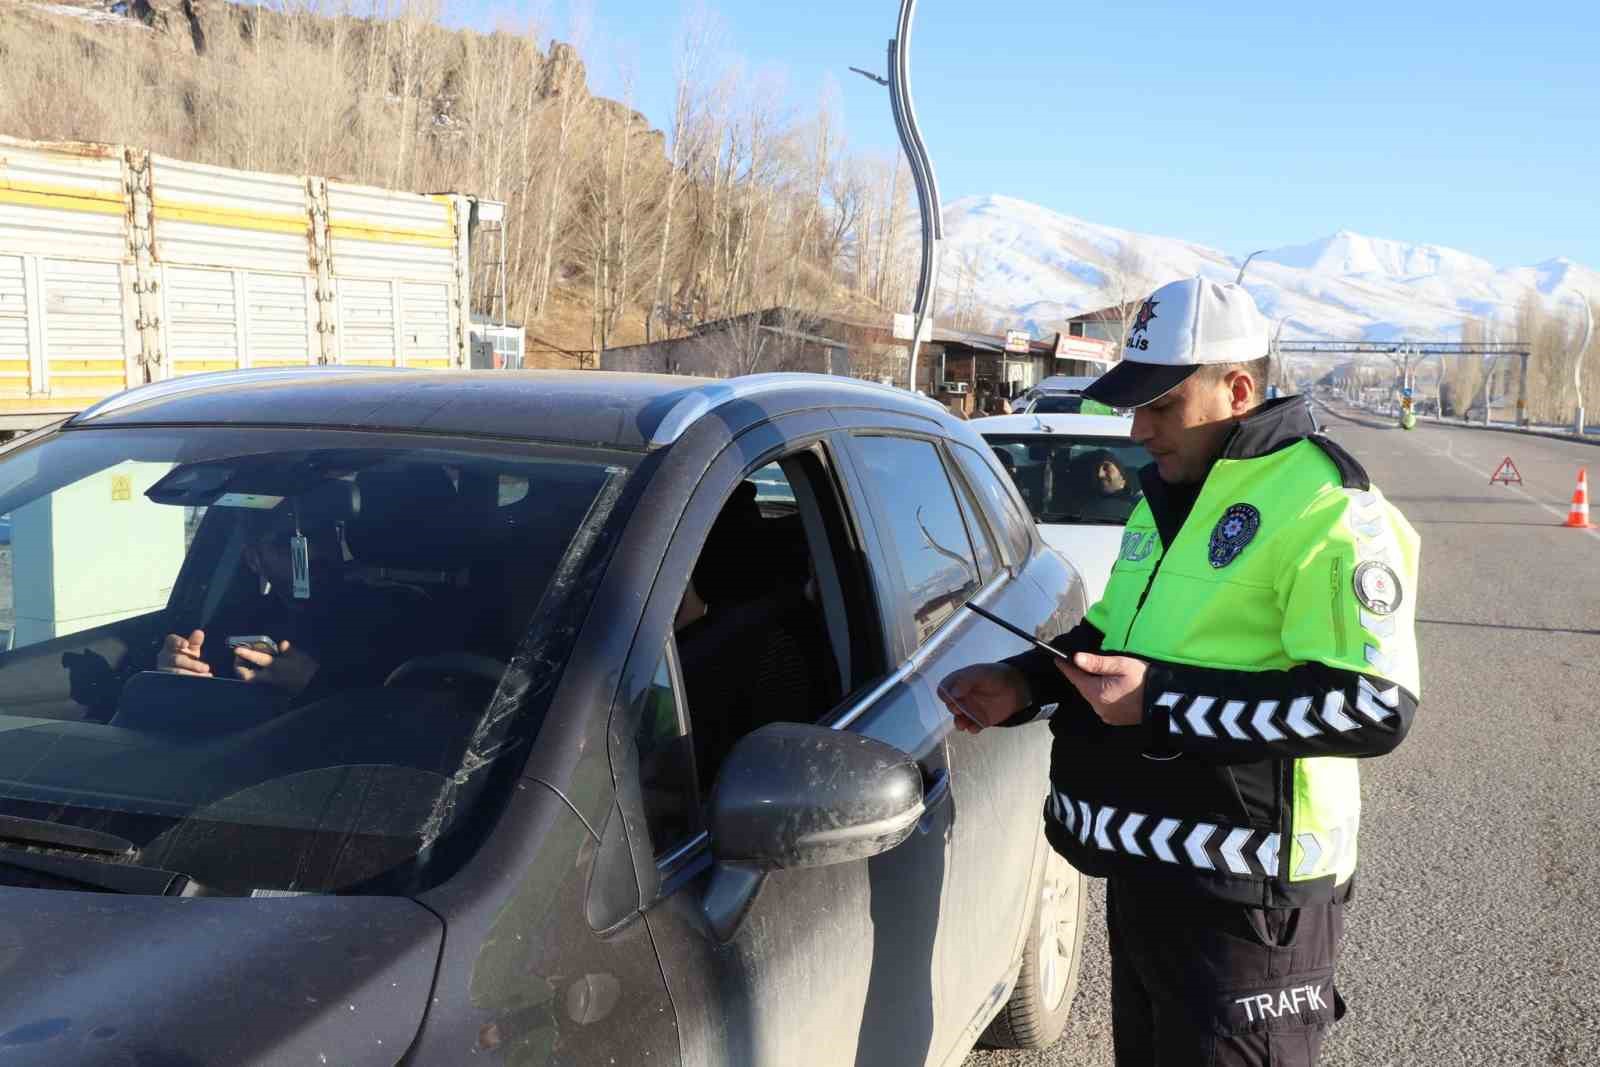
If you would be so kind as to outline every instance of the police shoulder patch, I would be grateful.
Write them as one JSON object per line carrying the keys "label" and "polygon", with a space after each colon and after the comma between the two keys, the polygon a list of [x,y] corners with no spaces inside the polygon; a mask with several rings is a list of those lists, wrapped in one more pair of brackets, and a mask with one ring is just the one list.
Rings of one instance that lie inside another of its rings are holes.
{"label": "police shoulder patch", "polygon": [[1261,520],[1259,511],[1251,504],[1240,503],[1230,506],[1219,520],[1211,533],[1208,557],[1211,567],[1219,569],[1231,564],[1254,537],[1259,529]]}
{"label": "police shoulder patch", "polygon": [[1119,560],[1130,562],[1141,562],[1150,557],[1156,547],[1158,536],[1156,531],[1125,530],[1119,553]]}
{"label": "police shoulder patch", "polygon": [[1353,579],[1354,591],[1358,600],[1368,611],[1381,616],[1391,614],[1398,609],[1403,597],[1403,590],[1398,576],[1388,564],[1375,560],[1369,560],[1359,564],[1355,569]]}

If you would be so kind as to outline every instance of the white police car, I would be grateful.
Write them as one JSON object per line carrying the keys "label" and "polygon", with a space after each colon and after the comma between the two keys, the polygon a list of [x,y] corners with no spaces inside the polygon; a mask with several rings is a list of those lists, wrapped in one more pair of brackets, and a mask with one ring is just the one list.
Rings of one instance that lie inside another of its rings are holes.
{"label": "white police car", "polygon": [[1019,489],[1047,543],[1066,557],[1082,574],[1090,604],[1101,595],[1120,548],[1123,527],[1142,494],[1137,472],[1152,460],[1147,451],[1131,439],[1132,418],[1116,416],[1035,413],[976,419],[970,424],[983,435]]}

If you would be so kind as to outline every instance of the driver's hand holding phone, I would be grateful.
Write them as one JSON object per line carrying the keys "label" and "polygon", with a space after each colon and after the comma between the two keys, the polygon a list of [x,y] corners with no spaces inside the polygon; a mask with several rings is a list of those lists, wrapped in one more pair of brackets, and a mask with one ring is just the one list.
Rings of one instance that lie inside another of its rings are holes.
{"label": "driver's hand holding phone", "polygon": [[[234,674],[246,683],[271,685],[292,694],[300,693],[309,685],[319,666],[318,662],[303,651],[293,648],[289,641],[275,641],[268,635],[243,635],[226,638],[226,643],[234,652]],[[206,636],[204,631],[196,629],[186,637],[175,634],[168,634],[156,659],[160,670],[202,677],[212,677],[211,666],[201,657]]]}

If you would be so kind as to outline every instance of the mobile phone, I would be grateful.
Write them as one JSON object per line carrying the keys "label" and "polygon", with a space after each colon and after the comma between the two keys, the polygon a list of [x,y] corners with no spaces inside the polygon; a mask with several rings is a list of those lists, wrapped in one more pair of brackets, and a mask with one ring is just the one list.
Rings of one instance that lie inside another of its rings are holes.
{"label": "mobile phone", "polygon": [[1072,655],[1057,649],[1021,628],[1010,623],[989,612],[983,608],[969,602],[966,607],[981,617],[999,626],[1033,645],[1070,664],[1074,662]]}
{"label": "mobile phone", "polygon": [[247,648],[269,655],[276,655],[278,651],[278,644],[269,635],[244,635],[227,637],[226,642],[230,649]]}

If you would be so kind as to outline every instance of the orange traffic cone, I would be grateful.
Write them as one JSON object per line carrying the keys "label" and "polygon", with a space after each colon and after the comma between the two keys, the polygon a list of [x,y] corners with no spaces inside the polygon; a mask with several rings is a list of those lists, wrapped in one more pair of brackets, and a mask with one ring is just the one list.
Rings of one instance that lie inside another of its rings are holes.
{"label": "orange traffic cone", "polygon": [[1569,515],[1564,525],[1569,528],[1589,529],[1594,528],[1589,519],[1589,508],[1587,486],[1586,468],[1580,468],[1577,485],[1571,503]]}

